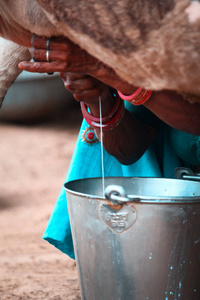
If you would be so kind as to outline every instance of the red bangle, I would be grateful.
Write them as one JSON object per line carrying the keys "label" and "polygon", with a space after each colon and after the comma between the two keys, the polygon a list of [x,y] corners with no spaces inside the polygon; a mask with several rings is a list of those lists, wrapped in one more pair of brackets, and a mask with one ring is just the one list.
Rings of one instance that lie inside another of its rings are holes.
{"label": "red bangle", "polygon": [[152,93],[152,90],[146,90],[140,87],[132,94],[130,95],[125,95],[123,94],[119,91],[117,91],[120,97],[120,98],[133,104],[134,105],[140,105],[146,102],[150,97]]}
{"label": "red bangle", "polygon": [[[105,122],[102,122],[102,129],[103,131],[107,131],[112,129],[118,125],[123,117],[125,109],[124,107],[124,103],[120,98],[120,104],[118,109],[114,116],[109,120]],[[83,116],[88,124],[93,128],[96,129],[100,129],[101,127],[101,126],[100,122],[95,121],[90,118],[91,115],[87,116],[83,113]]]}
{"label": "red bangle", "polygon": [[140,87],[138,87],[138,88],[133,94],[129,95],[125,95],[123,94],[119,91],[117,91],[121,99],[125,100],[126,101],[131,101],[140,94],[140,92],[142,88]]}
{"label": "red bangle", "polygon": [[[115,100],[114,105],[110,112],[106,115],[102,117],[102,122],[105,122],[109,120],[113,117],[119,108],[121,100],[120,97],[115,97]],[[80,103],[81,106],[82,114],[90,119],[95,122],[100,122],[100,118],[98,117],[96,117],[92,115],[88,112],[86,104],[83,102]]]}

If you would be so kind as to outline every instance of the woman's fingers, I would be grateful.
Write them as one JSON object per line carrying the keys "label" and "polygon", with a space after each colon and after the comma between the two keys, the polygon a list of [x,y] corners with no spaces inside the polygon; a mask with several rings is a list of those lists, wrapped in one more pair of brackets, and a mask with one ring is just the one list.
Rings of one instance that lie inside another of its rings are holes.
{"label": "woman's fingers", "polygon": [[88,78],[89,76],[84,74],[80,74],[67,72],[62,72],[58,75],[64,80],[62,81],[67,81],[69,77],[71,79],[69,80],[75,81],[73,80]]}
{"label": "woman's fingers", "polygon": [[79,46],[76,45],[68,39],[63,37],[49,38],[45,38],[35,35],[33,35],[31,41],[32,47],[34,47],[36,49],[47,49],[51,50],[55,49],[63,51],[71,51],[76,49],[80,49]]}
{"label": "woman's fingers", "polygon": [[64,84],[66,88],[67,89],[73,93],[74,92],[80,91],[80,92],[94,89],[103,84],[96,79],[87,75],[83,74],[84,75],[72,73],[66,72],[62,72],[64,73],[60,73],[60,76],[63,80]]}
{"label": "woman's fingers", "polygon": [[36,35],[33,34],[31,40],[31,45],[36,48],[42,49],[46,49],[46,47],[47,39],[42,37],[40,37]]}
{"label": "woman's fingers", "polygon": [[[98,70],[99,63],[96,59],[87,53],[82,49],[78,46],[73,43],[69,40],[63,37],[47,39],[34,35],[32,38],[32,47],[30,48],[30,52],[32,56],[36,61],[42,62],[49,61],[47,62],[62,61],[63,63],[63,68],[59,69],[59,71],[71,72],[86,73],[93,75],[92,72],[95,73],[96,67]],[[30,72],[37,72],[37,70],[40,70],[41,66],[37,65],[31,66]],[[24,68],[25,66],[20,65],[20,68]],[[53,70],[50,72],[57,72],[57,70]],[[26,67],[30,68],[30,65],[26,65]],[[34,71],[34,67],[36,68]]]}
{"label": "woman's fingers", "polygon": [[73,95],[76,100],[81,101],[87,101],[87,103],[95,101],[97,101],[99,95],[101,95],[105,89],[105,84],[92,77],[87,75],[83,75],[65,72],[61,73],[60,72],[60,76],[63,80],[65,86]]}
{"label": "woman's fingers", "polygon": [[47,56],[47,50],[40,49],[36,49],[32,47],[30,50],[31,56],[37,61],[42,61],[44,62],[48,60],[49,61],[58,61],[67,62],[73,66],[73,65],[82,64],[82,65],[85,64],[85,59],[84,55],[77,55],[76,53],[70,52],[66,52],[58,50],[48,50],[48,58]]}
{"label": "woman's fingers", "polygon": [[[48,50],[48,61],[66,61],[70,59],[71,59],[71,55],[62,51],[52,50]],[[33,58],[37,61],[41,61],[43,62],[47,61],[47,50],[40,49],[36,49],[32,47],[32,48],[29,49],[32,57]]]}
{"label": "woman's fingers", "polygon": [[86,73],[86,69],[85,65],[80,63],[74,64],[69,61],[62,61],[42,62],[30,62],[24,61],[19,63],[18,67],[23,70],[30,72],[46,73],[57,72],[76,72],[80,74],[81,73]]}
{"label": "woman's fingers", "polygon": [[32,62],[22,62],[19,64],[19,68],[30,72],[37,72],[41,73],[50,72],[71,72],[86,73],[87,67],[85,60],[85,56],[83,55],[76,55],[78,54],[72,52],[68,53],[63,51],[53,50],[49,50],[47,54],[47,50],[31,48],[30,50],[31,54],[35,61],[34,63]]}
{"label": "woman's fingers", "polygon": [[94,103],[94,101],[97,102],[98,100],[99,94],[100,96],[103,91],[103,86],[101,89],[101,86],[97,86],[96,88],[88,90],[82,90],[84,91],[78,90],[73,92],[73,95],[76,100],[80,101],[87,102],[87,104]]}
{"label": "woman's fingers", "polygon": [[69,79],[64,81],[64,84],[67,89],[73,93],[75,91],[85,91],[94,89],[100,84],[96,81],[90,80],[87,78],[83,79],[81,79],[73,80]]}
{"label": "woman's fingers", "polygon": [[20,62],[18,66],[19,68],[25,71],[36,73],[47,73],[60,72],[64,72],[66,69],[66,64],[65,64],[62,62],[56,62],[58,61],[50,62],[32,62],[22,61],[24,62]]}

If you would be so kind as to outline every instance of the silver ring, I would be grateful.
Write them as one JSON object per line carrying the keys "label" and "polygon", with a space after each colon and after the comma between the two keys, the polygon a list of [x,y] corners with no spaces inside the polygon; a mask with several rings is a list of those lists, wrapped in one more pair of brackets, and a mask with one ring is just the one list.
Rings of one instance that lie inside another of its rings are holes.
{"label": "silver ring", "polygon": [[46,61],[49,62],[49,50],[47,50],[46,53]]}
{"label": "silver ring", "polygon": [[47,38],[46,45],[46,50],[49,50],[50,41],[50,37],[48,40]]}

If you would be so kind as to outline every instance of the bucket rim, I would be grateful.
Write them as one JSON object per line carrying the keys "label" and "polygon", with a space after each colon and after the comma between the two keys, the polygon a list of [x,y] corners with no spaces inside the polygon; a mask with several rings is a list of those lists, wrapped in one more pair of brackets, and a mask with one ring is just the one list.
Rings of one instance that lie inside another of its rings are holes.
{"label": "bucket rim", "polygon": [[[149,204],[181,204],[181,205],[193,203],[194,204],[200,203],[200,194],[197,196],[163,196],[144,196],[133,195],[127,194],[126,196],[128,200],[127,201],[126,203]],[[95,200],[108,201],[104,196],[88,194],[89,193],[82,193],[71,189],[67,186],[73,183],[81,182],[90,180],[94,181],[95,179],[99,181],[103,179],[100,177],[93,177],[91,178],[87,178],[72,180],[68,181],[64,183],[63,187],[67,193],[78,196],[82,198],[90,199]],[[187,184],[200,185],[200,183],[196,181],[192,180],[178,179],[165,178],[149,177],[124,177],[120,176],[118,177],[114,176],[116,177],[105,177],[105,181],[112,178],[125,179],[145,180],[149,180],[153,179],[155,181],[164,181],[175,182],[173,181],[179,182],[183,182]]]}

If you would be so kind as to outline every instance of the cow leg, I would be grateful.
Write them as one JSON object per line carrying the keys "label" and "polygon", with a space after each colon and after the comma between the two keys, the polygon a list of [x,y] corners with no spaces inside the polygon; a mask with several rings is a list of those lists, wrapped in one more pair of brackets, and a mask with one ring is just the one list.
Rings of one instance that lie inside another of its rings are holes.
{"label": "cow leg", "polygon": [[0,37],[0,108],[1,106],[4,98],[7,91],[12,84],[21,72],[21,71],[18,67],[19,62],[23,61],[24,60],[30,60],[31,58],[30,53],[28,49],[22,46],[20,46],[8,40],[6,40]]}

